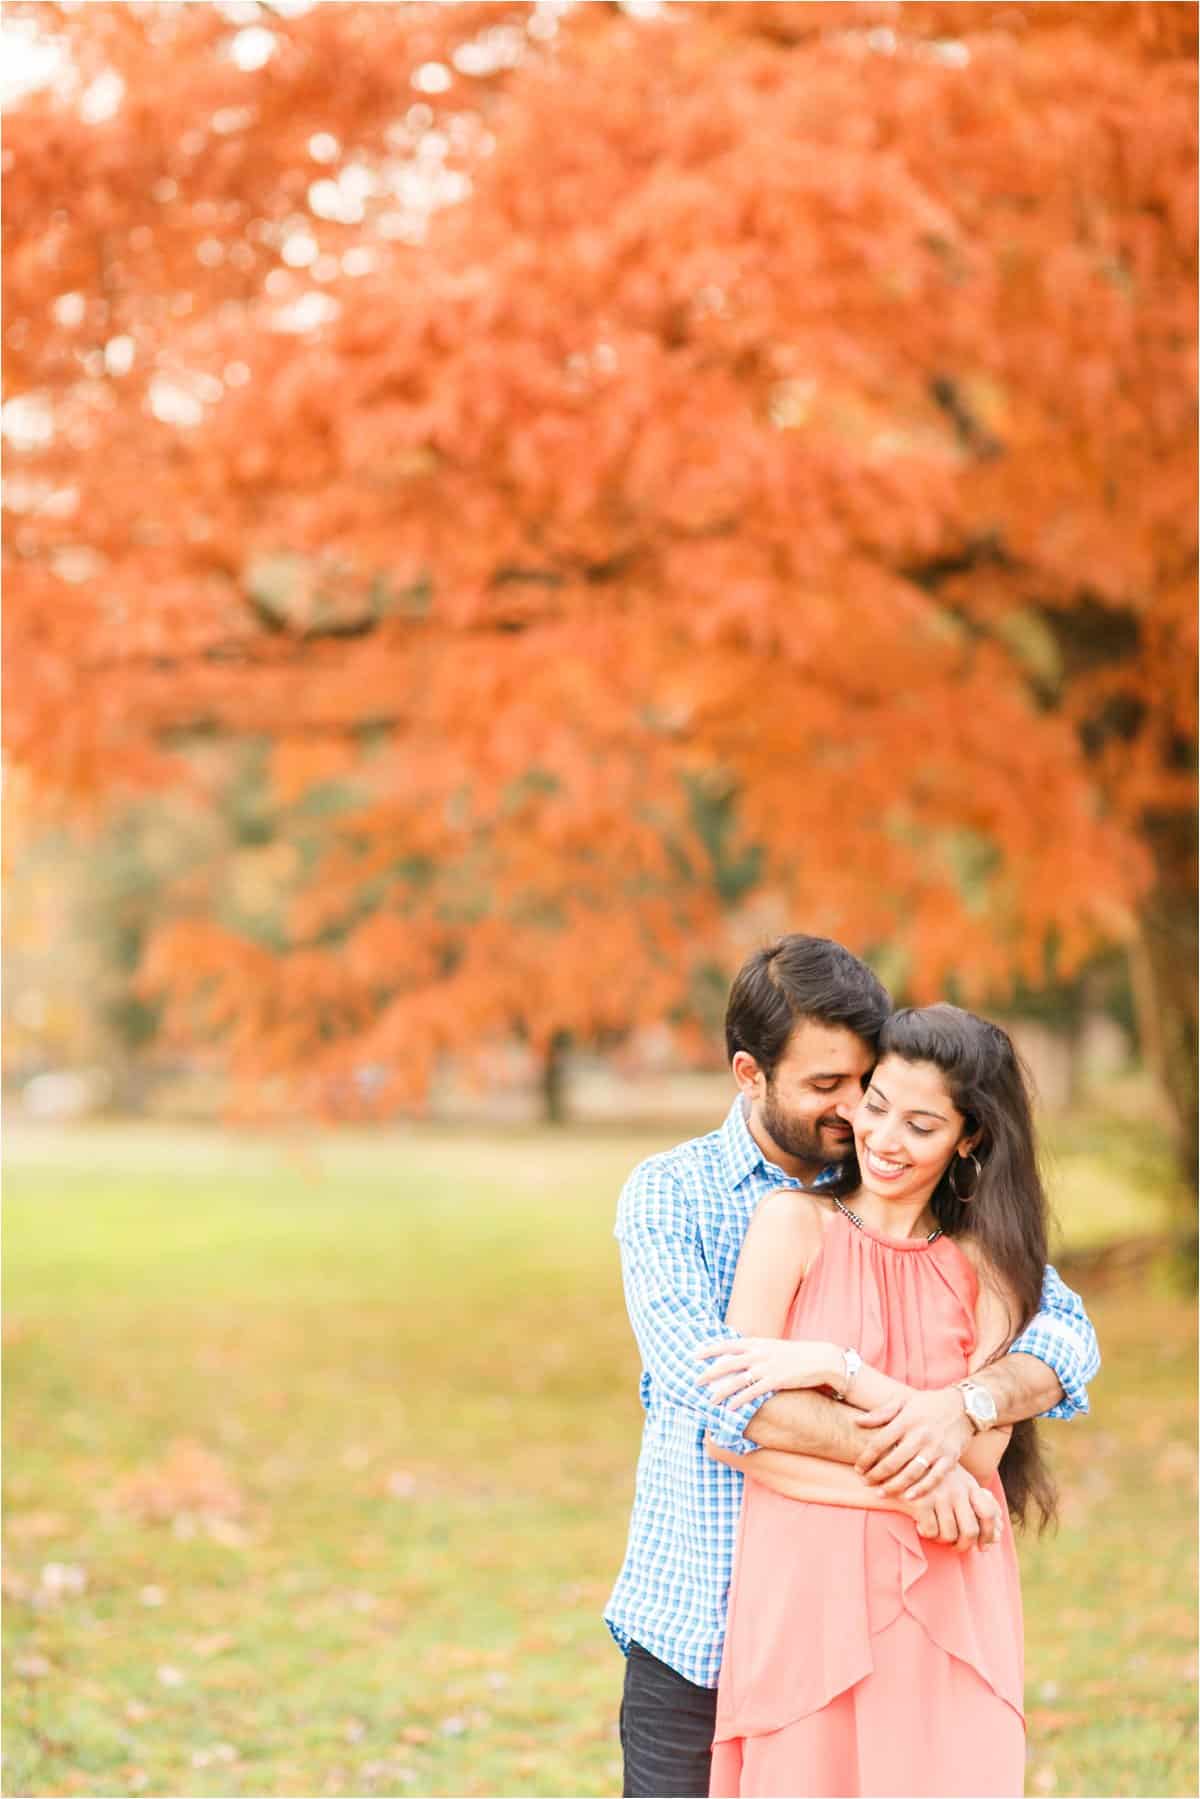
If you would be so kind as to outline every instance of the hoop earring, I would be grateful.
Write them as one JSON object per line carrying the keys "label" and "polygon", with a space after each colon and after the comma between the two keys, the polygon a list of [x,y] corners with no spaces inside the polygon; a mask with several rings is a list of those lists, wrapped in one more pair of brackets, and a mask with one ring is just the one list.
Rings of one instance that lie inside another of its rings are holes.
{"label": "hoop earring", "polygon": [[[969,1152],[965,1157],[956,1154],[948,1172],[948,1183],[954,1196],[962,1203],[967,1203],[974,1198],[977,1192],[982,1173],[981,1163],[973,1152]],[[965,1193],[961,1191],[956,1177],[961,1166],[968,1161],[973,1164],[974,1174],[969,1191]]]}

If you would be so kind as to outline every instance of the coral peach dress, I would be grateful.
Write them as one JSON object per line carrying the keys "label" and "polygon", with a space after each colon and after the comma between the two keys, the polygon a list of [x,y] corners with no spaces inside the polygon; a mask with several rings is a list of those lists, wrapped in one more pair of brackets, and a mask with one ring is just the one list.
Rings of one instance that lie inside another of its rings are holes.
{"label": "coral peach dress", "polygon": [[[746,1478],[719,1690],[710,1793],[715,1799],[859,1795],[957,1796],[1022,1794],[1024,1766],[1022,1611],[1016,1554],[1007,1513],[998,1545],[966,1552],[921,1539],[912,1520],[898,1513],[797,1501]],[[854,1344],[869,1364],[916,1388],[941,1387],[964,1377],[975,1339],[976,1276],[953,1239],[889,1239],[836,1213],[827,1223],[823,1245],[793,1303],[785,1335]],[[988,1485],[1003,1507],[999,1478]]]}

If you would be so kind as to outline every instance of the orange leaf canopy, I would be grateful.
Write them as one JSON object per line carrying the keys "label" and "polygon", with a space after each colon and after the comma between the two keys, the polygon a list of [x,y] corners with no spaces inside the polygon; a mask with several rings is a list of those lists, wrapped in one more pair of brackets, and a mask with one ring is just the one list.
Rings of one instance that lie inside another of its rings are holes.
{"label": "orange leaf canopy", "polygon": [[8,28],[58,52],[56,79],[12,110],[4,154],[8,746],[48,787],[101,803],[153,789],[220,804],[218,741],[263,741],[280,834],[316,787],[342,796],[289,898],[284,952],[219,925],[212,895],[157,940],[147,975],[173,992],[178,1030],[223,1029],[245,1074],[277,1073],[314,1105],[350,1066],[376,1066],[385,1099],[420,1088],[438,1059],[519,1033],[543,1048],[565,1030],[590,1041],[696,1013],[698,985],[778,924],[831,933],[885,958],[915,994],[982,994],[1125,932],[1155,873],[1149,821],[1189,804],[1193,736],[1195,8],[1175,5],[438,6],[196,7],[8,7]]}

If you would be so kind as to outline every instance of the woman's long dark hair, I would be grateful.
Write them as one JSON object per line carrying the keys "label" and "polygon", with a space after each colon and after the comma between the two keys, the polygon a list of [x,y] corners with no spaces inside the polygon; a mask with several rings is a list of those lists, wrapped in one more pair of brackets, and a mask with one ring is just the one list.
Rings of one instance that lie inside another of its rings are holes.
{"label": "woman's long dark hair", "polygon": [[[944,1002],[924,1009],[900,1009],[885,1022],[879,1042],[879,1058],[892,1054],[907,1062],[932,1064],[943,1074],[952,1101],[965,1120],[967,1133],[980,1132],[975,1151],[982,1169],[974,1195],[964,1203],[950,1185],[951,1162],[931,1197],[931,1210],[947,1236],[970,1236],[1014,1295],[1019,1316],[1010,1319],[1007,1341],[995,1354],[1001,1356],[1039,1310],[1047,1255],[1047,1202],[1038,1167],[1029,1091],[1024,1071],[1010,1038],[999,1026]],[[1015,1424],[999,1470],[1009,1510],[1022,1525],[1032,1505],[1039,1509],[1039,1530],[1056,1516],[1056,1493],[1032,1419]]]}

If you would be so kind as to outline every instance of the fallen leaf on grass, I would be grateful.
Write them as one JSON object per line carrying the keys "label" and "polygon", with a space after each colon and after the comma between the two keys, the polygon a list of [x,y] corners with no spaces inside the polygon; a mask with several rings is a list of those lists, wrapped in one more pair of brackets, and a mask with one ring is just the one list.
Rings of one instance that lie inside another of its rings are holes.
{"label": "fallen leaf on grass", "polygon": [[432,1732],[425,1727],[415,1726],[411,1726],[403,1728],[399,1733],[401,1740],[411,1744],[422,1744],[428,1742],[431,1738]]}
{"label": "fallen leaf on grass", "polygon": [[29,1581],[6,1566],[0,1573],[0,1590],[5,1598],[21,1602],[29,1599],[31,1592]]}
{"label": "fallen leaf on grass", "polygon": [[407,1765],[383,1761],[371,1761],[364,1765],[362,1771],[364,1778],[378,1782],[386,1782],[388,1786],[396,1785],[411,1786],[423,1778],[417,1769]]}
{"label": "fallen leaf on grass", "polygon": [[49,1511],[35,1511],[9,1517],[5,1525],[9,1536],[19,1540],[44,1540],[65,1534],[68,1527],[66,1519],[61,1514]]}
{"label": "fallen leaf on grass", "polygon": [[1197,1471],[1195,1452],[1188,1444],[1172,1440],[1157,1458],[1155,1466],[1155,1474],[1158,1481],[1186,1483],[1190,1491],[1196,1491]]}
{"label": "fallen leaf on grass", "polygon": [[250,1539],[249,1534],[243,1526],[234,1520],[218,1515],[206,1514],[203,1519],[205,1531],[209,1538],[226,1547],[233,1548],[241,1548],[246,1546]]}
{"label": "fallen leaf on grass", "polygon": [[1077,1726],[1086,1720],[1086,1714],[1060,1710],[1051,1710],[1038,1707],[1031,1709],[1029,1716],[1029,1730],[1035,1735],[1044,1733],[1048,1735]]}
{"label": "fallen leaf on grass", "polygon": [[242,1493],[220,1459],[191,1439],[176,1439],[159,1462],[135,1472],[120,1483],[116,1496],[118,1504],[144,1522],[159,1523],[197,1514],[203,1520],[230,1520],[243,1511]]}
{"label": "fallen leaf on grass", "polygon": [[196,1768],[207,1766],[214,1762],[230,1764],[237,1761],[239,1753],[234,1745],[222,1741],[205,1748],[193,1751],[191,1757],[191,1765]]}

